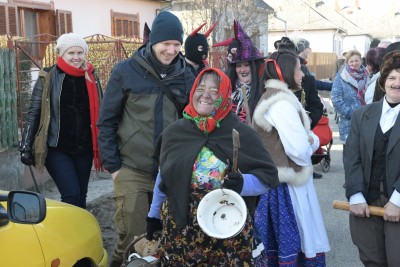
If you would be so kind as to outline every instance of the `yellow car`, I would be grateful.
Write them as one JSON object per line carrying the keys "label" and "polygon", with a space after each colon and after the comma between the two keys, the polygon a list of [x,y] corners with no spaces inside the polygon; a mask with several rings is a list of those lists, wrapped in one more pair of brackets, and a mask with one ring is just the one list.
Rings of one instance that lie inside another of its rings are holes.
{"label": "yellow car", "polygon": [[0,191],[0,266],[7,267],[106,267],[108,258],[103,246],[101,233],[99,225],[95,217],[84,209],[56,201],[46,199],[38,193],[27,191]]}

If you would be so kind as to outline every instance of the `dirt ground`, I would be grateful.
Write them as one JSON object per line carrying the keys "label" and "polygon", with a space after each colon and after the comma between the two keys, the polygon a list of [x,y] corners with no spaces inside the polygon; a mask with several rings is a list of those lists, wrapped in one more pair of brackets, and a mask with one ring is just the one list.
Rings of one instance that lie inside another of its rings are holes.
{"label": "dirt ground", "polygon": [[108,193],[97,198],[87,203],[87,210],[95,216],[99,223],[101,229],[103,240],[103,245],[107,252],[108,256],[108,262],[109,264],[114,248],[114,246],[117,240],[117,235],[115,226],[113,218],[115,211],[115,201],[111,198],[115,195],[112,193]]}

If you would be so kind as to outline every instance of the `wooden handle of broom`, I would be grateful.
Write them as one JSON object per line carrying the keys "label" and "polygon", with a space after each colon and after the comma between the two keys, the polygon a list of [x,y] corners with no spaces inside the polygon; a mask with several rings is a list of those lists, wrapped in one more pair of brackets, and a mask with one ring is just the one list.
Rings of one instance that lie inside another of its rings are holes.
{"label": "wooden handle of broom", "polygon": [[[349,211],[349,204],[350,203],[341,201],[335,200],[333,202],[333,208],[336,209]],[[369,206],[371,216],[372,215],[379,216],[383,217],[385,212],[385,208],[373,206]]]}

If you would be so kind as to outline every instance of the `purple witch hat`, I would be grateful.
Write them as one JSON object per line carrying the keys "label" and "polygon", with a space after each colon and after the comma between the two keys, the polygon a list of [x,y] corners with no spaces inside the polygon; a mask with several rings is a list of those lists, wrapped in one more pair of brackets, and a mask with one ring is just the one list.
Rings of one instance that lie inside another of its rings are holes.
{"label": "purple witch hat", "polygon": [[251,39],[245,32],[240,25],[238,21],[237,24],[237,31],[235,28],[235,38],[239,43],[236,53],[235,60],[234,60],[229,63],[236,63],[261,59],[263,59],[266,57],[261,57],[260,53],[256,47],[253,43]]}
{"label": "purple witch hat", "polygon": [[151,31],[146,22],[145,22],[143,34],[143,44],[146,45],[150,42],[149,37]]}

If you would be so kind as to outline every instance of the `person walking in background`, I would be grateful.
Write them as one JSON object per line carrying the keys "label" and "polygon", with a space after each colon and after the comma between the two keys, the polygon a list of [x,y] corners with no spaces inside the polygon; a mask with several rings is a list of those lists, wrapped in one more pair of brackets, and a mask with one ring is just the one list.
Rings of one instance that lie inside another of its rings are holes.
{"label": "person walking in background", "polygon": [[325,252],[330,250],[329,244],[312,178],[313,168],[311,162],[311,155],[319,146],[319,138],[310,131],[310,124],[306,112],[293,93],[301,89],[303,74],[298,56],[294,53],[286,50],[279,50],[271,55],[264,65],[261,77],[261,82],[265,87],[261,89],[263,94],[254,112],[253,128],[259,133],[264,145],[271,156],[278,169],[280,185],[277,189],[271,189],[262,195],[257,207],[255,217],[255,223],[262,237],[262,241],[265,247],[268,266],[325,266]]}
{"label": "person walking in background", "polygon": [[366,67],[370,75],[370,80],[367,85],[367,88],[365,94],[365,100],[366,104],[368,104],[372,103],[375,90],[376,82],[380,74],[379,70],[379,66],[382,59],[385,54],[385,48],[381,47],[375,47],[377,48],[370,49],[367,53],[366,58],[366,62],[367,66]]}
{"label": "person walking in background", "polygon": [[[159,254],[163,266],[254,266],[252,248],[253,234],[252,219],[256,206],[258,196],[272,188],[276,188],[279,184],[277,170],[257,133],[232,113],[231,88],[230,80],[220,69],[208,68],[200,73],[193,87],[190,97],[190,104],[185,108],[184,118],[168,126],[160,136],[155,149],[155,157],[159,159],[160,165],[160,170],[154,190],[153,200],[147,220],[147,239],[152,240],[154,230],[164,230],[161,239]],[[247,219],[243,229],[234,237],[223,239],[217,239],[206,235],[200,227],[196,217],[199,203],[207,193],[222,187],[233,190],[243,197],[249,210],[244,215]],[[239,133],[241,146],[237,161],[239,173],[228,170],[225,177],[221,177],[227,165],[226,161],[233,162],[232,129],[236,129]]]}
{"label": "person walking in background", "polygon": [[[378,80],[379,87],[387,94],[381,100],[355,110],[351,119],[351,127],[346,143],[346,150],[344,163],[346,184],[346,197],[350,199],[350,232],[353,243],[358,247],[360,259],[366,267],[383,266],[400,266],[399,240],[400,224],[400,166],[399,162],[400,152],[400,120],[398,115],[400,110],[400,49],[386,54],[382,61],[381,74]],[[386,208],[383,216],[372,216],[368,205]]]}
{"label": "person walking in background", "polygon": [[[366,87],[369,81],[369,75],[367,70],[361,63],[361,54],[356,50],[349,50],[346,55],[346,65],[340,69],[333,84],[331,99],[334,107],[337,110],[339,118],[339,125],[340,141],[343,145],[343,161],[345,157],[346,149],[345,143],[351,126],[351,118],[353,111],[366,104],[364,99]],[[346,184],[343,185],[345,188]]]}
{"label": "person walking in background", "polygon": [[348,52],[343,52],[342,55],[342,57],[338,59],[335,63],[332,73],[332,75],[331,79],[332,83],[333,83],[336,76],[338,72],[345,64],[345,57],[347,53]]}
{"label": "person walking in background", "polygon": [[[308,62],[306,60],[308,57],[312,50],[311,51],[310,43],[305,39],[300,39],[295,42],[296,47],[296,51],[299,57],[301,65],[302,65],[302,70],[304,74],[310,74],[310,73],[307,66],[306,66]],[[332,83],[328,82],[325,82],[315,79],[315,83],[316,87],[317,90],[326,91],[331,91],[332,89]]]}
{"label": "person walking in background", "polygon": [[183,31],[182,24],[176,16],[167,11],[163,11],[154,19],[149,39],[150,43],[142,46],[131,57],[115,65],[108,82],[98,120],[100,154],[104,166],[111,174],[114,184],[116,213],[114,217],[118,238],[110,265],[112,267],[119,267],[122,263],[122,256],[126,247],[133,239],[146,231],[146,217],[150,207],[153,189],[158,171],[158,163],[151,157],[156,140],[164,128],[182,116],[182,112],[187,103],[195,78],[180,52],[183,40]]}
{"label": "person walking in background", "polygon": [[378,45],[377,47],[380,47],[385,49],[391,44],[393,43],[389,41],[381,41]]}
{"label": "person walking in background", "polygon": [[96,126],[102,95],[102,90],[98,74],[90,63],[85,60],[88,50],[88,46],[82,37],[76,34],[70,33],[59,37],[56,44],[57,64],[41,70],[33,89],[26,123],[25,123],[19,148],[21,155],[21,162],[27,165],[34,165],[37,172],[43,172],[45,166],[55,183],[61,195],[61,201],[85,209],[87,192],[92,165],[94,162],[94,170],[99,172],[101,165],[97,138],[99,130]]}

